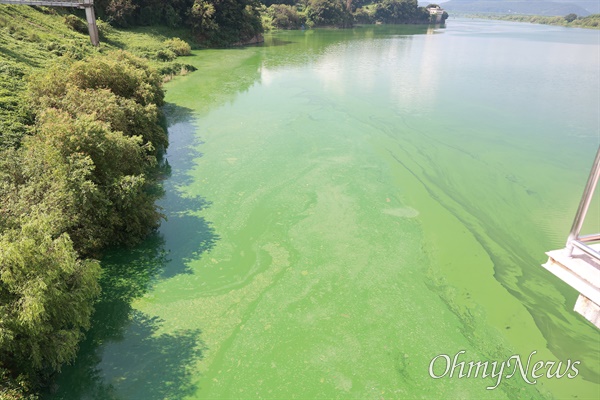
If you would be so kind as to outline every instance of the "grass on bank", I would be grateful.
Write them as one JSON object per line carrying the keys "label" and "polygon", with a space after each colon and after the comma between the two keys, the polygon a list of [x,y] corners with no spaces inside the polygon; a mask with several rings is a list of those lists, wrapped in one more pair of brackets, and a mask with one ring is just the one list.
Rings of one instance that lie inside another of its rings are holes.
{"label": "grass on bank", "polygon": [[[86,29],[81,32],[69,26],[67,16],[72,15],[67,11],[59,8],[0,5],[0,62],[4,63],[8,61],[16,63],[22,68],[41,68],[50,61],[60,56],[67,55],[78,60],[94,52],[121,49],[129,51],[148,60],[151,65],[161,72],[175,59],[158,53],[167,49],[164,41],[175,38],[181,38],[189,43],[193,43],[190,31],[184,28],[176,29],[164,27],[140,27],[128,30],[116,29],[99,19],[98,24],[101,39],[99,48],[92,47]],[[78,16],[80,23],[87,27],[85,20],[82,16]]]}

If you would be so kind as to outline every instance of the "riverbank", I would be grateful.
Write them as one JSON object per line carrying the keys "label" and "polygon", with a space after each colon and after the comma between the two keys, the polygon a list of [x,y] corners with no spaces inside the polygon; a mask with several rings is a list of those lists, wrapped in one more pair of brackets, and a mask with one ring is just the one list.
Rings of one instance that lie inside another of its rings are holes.
{"label": "riverbank", "polygon": [[[58,14],[55,10],[2,5],[0,9],[0,71],[1,131],[0,136],[0,319],[0,399],[12,399],[33,396],[43,387],[51,385],[55,374],[67,363],[72,362],[87,329],[100,291],[101,266],[98,261],[107,246],[135,246],[159,226],[162,215],[154,201],[161,196],[159,160],[168,144],[162,112],[164,93],[161,87],[165,74],[183,73],[194,68],[175,62],[176,56],[190,54],[190,46],[182,40],[153,33],[140,35],[145,47],[137,47],[134,32],[123,33],[100,23],[104,43],[95,49],[77,29],[76,16]],[[140,57],[121,49],[132,48]]]}

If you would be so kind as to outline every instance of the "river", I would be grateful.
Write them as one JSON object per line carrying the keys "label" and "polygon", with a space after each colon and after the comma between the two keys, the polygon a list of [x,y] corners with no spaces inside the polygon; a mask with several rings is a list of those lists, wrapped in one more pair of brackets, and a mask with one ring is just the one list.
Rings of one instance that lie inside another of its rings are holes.
{"label": "river", "polygon": [[[104,259],[103,298],[98,304],[94,324],[75,364],[64,369],[50,397],[60,399],[121,399],[346,398],[369,399],[600,398],[600,332],[572,310],[578,294],[540,266],[546,259],[544,252],[563,246],[600,139],[600,31],[494,21],[450,19],[446,28],[403,26],[369,26],[346,30],[308,30],[267,34],[264,45],[236,49],[198,51],[185,60],[199,69],[166,84],[170,145],[166,157],[165,195],[160,203],[167,218],[158,232],[137,248],[110,251]],[[577,377],[542,377],[528,384],[518,372],[502,379],[444,374],[443,356],[430,372],[431,360],[442,354],[460,361],[496,361],[498,365],[516,355],[523,361],[579,361]],[[585,231],[600,232],[600,201],[595,198]]]}

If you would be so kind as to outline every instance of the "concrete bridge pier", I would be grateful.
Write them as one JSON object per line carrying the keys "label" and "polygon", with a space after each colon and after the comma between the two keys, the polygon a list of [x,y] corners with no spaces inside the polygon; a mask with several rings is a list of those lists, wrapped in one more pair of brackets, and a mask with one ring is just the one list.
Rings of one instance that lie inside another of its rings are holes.
{"label": "concrete bridge pier", "polygon": [[93,4],[93,0],[83,0],[83,4],[82,4],[85,9],[86,16],[90,38],[92,44],[97,47],[99,44],[99,35],[98,28],[96,22],[95,13]]}

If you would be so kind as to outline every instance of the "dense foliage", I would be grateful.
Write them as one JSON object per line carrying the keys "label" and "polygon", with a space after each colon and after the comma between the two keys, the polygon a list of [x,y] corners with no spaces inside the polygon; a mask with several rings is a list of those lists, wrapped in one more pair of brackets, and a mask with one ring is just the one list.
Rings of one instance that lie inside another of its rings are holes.
{"label": "dense foliage", "polygon": [[98,263],[87,260],[79,260],[68,235],[57,233],[51,217],[37,213],[31,216],[17,229],[8,229],[0,237],[0,355],[2,374],[10,374],[18,379],[35,383],[44,374],[60,369],[61,365],[75,358],[77,346],[83,335],[81,330],[89,327],[93,301],[99,293],[98,279],[101,271]]}
{"label": "dense foliage", "polygon": [[250,41],[262,32],[262,27],[258,10],[260,6],[259,0],[96,0],[95,5],[99,15],[116,26],[122,27],[152,25],[160,24],[175,28],[185,26],[191,28],[197,39],[205,45],[214,46],[228,46],[238,43],[244,43]]}
{"label": "dense foliage", "polygon": [[270,20],[270,26],[277,29],[299,29],[306,25],[306,14],[299,12],[298,7],[284,4],[272,4],[266,11]]}
{"label": "dense foliage", "polygon": [[389,24],[410,23],[427,23],[430,17],[429,13],[424,7],[418,7],[418,3],[417,0],[383,0],[382,2],[378,3],[375,9],[374,17],[375,21]]}
{"label": "dense foliage", "polygon": [[11,62],[4,61],[0,63],[0,149],[16,146],[19,142],[21,137],[27,132],[27,125],[31,122],[24,98],[16,95],[24,90],[23,78],[24,72],[19,66]]}
{"label": "dense foliage", "polygon": [[189,12],[188,22],[197,38],[208,44],[215,46],[225,46],[233,44],[239,44],[254,41],[256,36],[262,33],[263,30],[259,13],[259,8],[260,4],[254,0],[195,0]]}
{"label": "dense foliage", "polygon": [[351,12],[351,2],[348,3],[341,0],[309,0],[307,10],[307,19],[315,26],[326,26],[351,27],[353,23],[353,18]]}
{"label": "dense foliage", "polygon": [[167,145],[166,133],[161,126],[160,106],[163,101],[160,76],[141,59],[123,51],[115,51],[89,57],[80,61],[64,58],[30,77],[26,87],[27,115],[32,124],[13,140],[5,140],[0,153],[0,375],[8,382],[0,387],[0,397],[17,397],[20,390],[35,386],[74,357],[83,331],[88,328],[94,300],[99,294],[100,264],[88,258],[107,245],[136,243],[156,227],[161,217],[154,203],[160,192],[154,180],[148,176],[156,165],[160,150]]}
{"label": "dense foliage", "polygon": [[[125,26],[159,24],[175,27],[186,26],[192,29],[195,37],[205,45],[212,46],[227,46],[235,44],[254,42],[263,29],[298,29],[302,27],[320,27],[324,26],[344,28],[352,26],[355,22],[364,23],[429,23],[429,14],[423,7],[419,7],[416,0],[323,0],[170,0],[164,1],[152,0],[148,1],[134,0],[97,0],[96,5],[100,10],[100,14],[117,26]],[[168,58],[168,54],[161,54],[162,59]]]}
{"label": "dense foliage", "polygon": [[[402,24],[415,23],[419,24],[435,22],[435,17],[430,16],[429,11],[423,7],[419,7],[416,0],[379,0],[374,2],[370,0],[297,0],[293,2],[286,0],[268,1],[264,3],[271,6],[263,10],[263,24],[266,29],[297,29],[303,27],[320,27],[324,26],[344,28],[353,26],[354,23],[365,24],[383,23],[390,24]],[[442,20],[447,18],[448,14],[444,12]]]}

